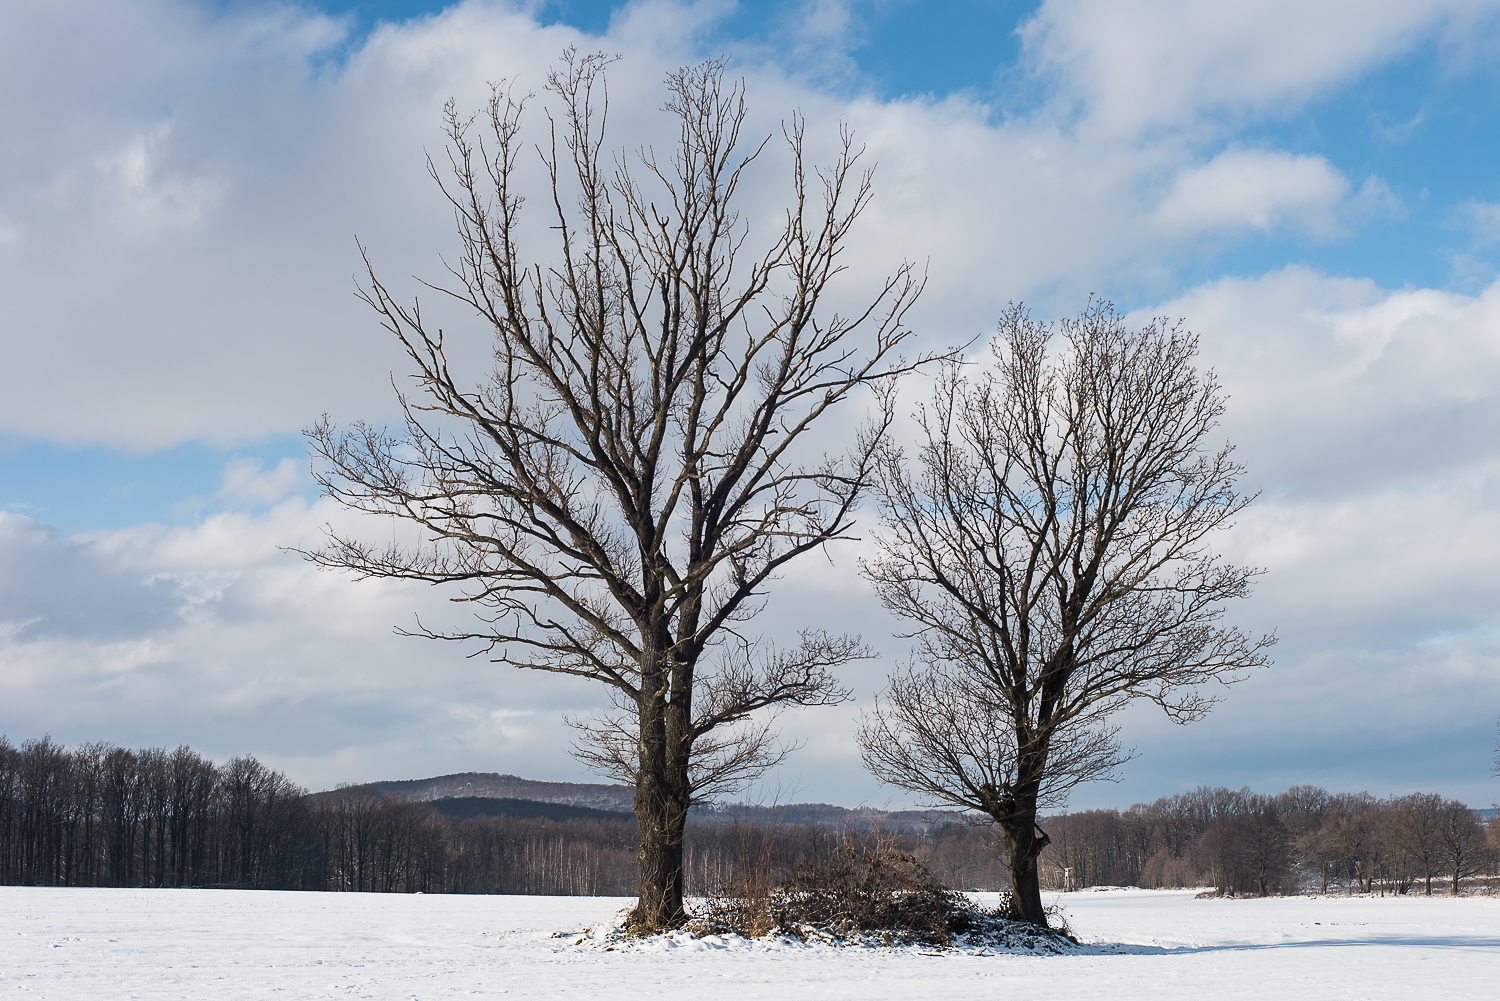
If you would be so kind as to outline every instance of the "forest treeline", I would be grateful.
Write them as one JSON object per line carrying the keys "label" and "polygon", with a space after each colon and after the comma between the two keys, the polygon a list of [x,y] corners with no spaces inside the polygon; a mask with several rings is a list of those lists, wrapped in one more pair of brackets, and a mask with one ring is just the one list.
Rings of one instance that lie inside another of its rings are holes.
{"label": "forest treeline", "polygon": [[[45,738],[14,746],[0,736],[0,885],[210,887],[386,892],[632,895],[637,885],[638,828],[632,819],[455,818],[419,801],[364,785],[311,794],[248,755],[218,765],[188,748],[131,750],[104,744],[65,747]],[[1486,827],[1464,804],[1420,794],[1386,800],[1299,787],[1277,796],[1208,788],[1120,811],[1083,811],[1045,821],[1051,840],[1040,861],[1049,888],[1125,885],[1156,887],[1211,885],[1236,894],[1297,892],[1297,888],[1403,892],[1448,886],[1470,876],[1494,875],[1500,821]],[[758,810],[750,820],[720,814],[687,827],[684,860],[689,893],[706,895],[743,877],[748,866],[774,877],[803,861],[828,854],[855,832],[825,825],[766,823]],[[924,832],[881,832],[888,846],[914,855],[948,886],[963,889],[1006,889],[1009,880],[989,827],[947,822]]]}
{"label": "forest treeline", "polygon": [[1463,880],[1481,876],[1494,879],[1500,854],[1500,819],[1484,824],[1477,812],[1458,801],[1420,792],[1381,800],[1366,793],[1334,794],[1312,786],[1299,786],[1276,795],[1207,787],[1124,810],[1089,810],[1050,819],[1044,825],[1052,841],[1041,854],[1042,878],[1052,888],[1127,885],[1155,888],[1211,886],[1224,893],[1261,895],[1315,891],[1426,893],[1445,888],[1457,893]]}
{"label": "forest treeline", "polygon": [[[543,817],[450,817],[426,803],[365,785],[311,794],[248,755],[217,765],[188,748],[131,750],[99,743],[67,748],[45,737],[15,746],[0,736],[0,885],[206,887],[388,892],[631,895],[637,890],[638,827],[633,818],[549,820]],[[832,850],[842,833],[824,826],[741,823],[720,818],[690,824],[684,856],[691,893],[708,893],[740,874],[748,856],[777,868]],[[957,827],[928,853],[945,876],[957,884],[1005,885],[987,830]],[[904,834],[902,845],[913,848],[920,839]]]}
{"label": "forest treeline", "polygon": [[45,738],[14,746],[0,736],[0,883],[60,886],[201,887],[394,892],[459,892],[557,894],[629,894],[635,877],[634,822],[508,818],[450,819],[426,804],[364,786],[312,794],[247,755],[218,765],[188,748],[131,750],[98,743],[67,748]]}

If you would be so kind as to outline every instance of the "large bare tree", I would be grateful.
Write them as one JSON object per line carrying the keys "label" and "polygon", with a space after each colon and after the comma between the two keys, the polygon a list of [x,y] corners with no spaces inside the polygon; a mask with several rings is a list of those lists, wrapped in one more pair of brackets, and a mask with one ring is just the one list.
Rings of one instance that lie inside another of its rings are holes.
{"label": "large bare tree", "polygon": [[[334,534],[312,560],[359,576],[450,584],[477,612],[479,626],[454,632],[417,627],[417,635],[470,643],[497,663],[588,678],[609,687],[618,711],[586,724],[577,752],[587,761],[634,784],[641,835],[638,930],[665,929],[683,921],[682,832],[690,803],[756,776],[779,752],[764,719],[778,707],[831,704],[848,697],[833,671],[866,651],[857,639],[809,629],[791,644],[772,645],[746,626],[782,567],[848,533],[892,416],[885,383],[922,360],[896,357],[921,279],[904,263],[856,310],[840,315],[825,302],[851,227],[870,199],[872,180],[846,130],[830,166],[805,168],[801,118],[784,127],[791,174],[788,208],[756,251],[734,205],[745,171],[770,141],[739,151],[746,111],[741,85],[725,82],[723,62],[707,62],[668,76],[666,112],[677,120],[678,140],[665,158],[647,148],[630,158],[606,148],[606,58],[570,52],[549,79],[551,141],[535,148],[552,182],[546,197],[554,255],[549,264],[522,245],[518,182],[524,100],[497,87],[485,114],[468,120],[447,109],[448,165],[432,171],[455,211],[461,248],[444,291],[475,312],[493,344],[493,372],[451,370],[444,337],[371,272],[363,295],[412,360],[417,392],[401,398],[406,424],[399,432],[324,422],[310,432],[323,490],[351,508],[416,524],[421,543],[383,547]],[[857,406],[863,398],[874,416],[830,457],[828,434],[809,440],[834,408]]]}
{"label": "large bare tree", "polygon": [[1095,301],[1078,318],[1044,325],[1016,305],[1002,318],[991,367],[969,374],[959,366],[946,367],[929,405],[918,412],[922,440],[913,462],[892,445],[881,448],[878,489],[884,507],[878,554],[863,567],[885,606],[912,626],[914,653],[859,732],[864,760],[879,778],[941,804],[980,811],[999,825],[1012,880],[1014,916],[1044,926],[1036,858],[1049,839],[1037,825],[1038,807],[1060,804],[1076,784],[1108,776],[1124,758],[1108,718],[1131,699],[1150,699],[1180,723],[1201,718],[1214,701],[1198,687],[1266,663],[1271,636],[1256,640],[1219,623],[1225,601],[1245,596],[1256,570],[1228,565],[1216,556],[1209,539],[1251,500],[1234,488],[1241,471],[1227,445],[1214,450],[1207,444],[1225,406],[1213,373],[1195,370],[1196,339],[1167,323],[1130,330],[1109,304]]}
{"label": "large bare tree", "polygon": [[1494,856],[1488,844],[1487,833],[1476,812],[1459,800],[1450,800],[1443,803],[1437,812],[1436,823],[1440,856],[1451,877],[1452,894],[1459,896],[1462,879],[1478,874],[1494,861]]}
{"label": "large bare tree", "polygon": [[1389,835],[1400,854],[1420,871],[1424,880],[1424,893],[1431,897],[1433,879],[1440,872],[1442,851],[1440,820],[1444,805],[1442,798],[1435,794],[1412,793],[1392,800],[1388,821]]}

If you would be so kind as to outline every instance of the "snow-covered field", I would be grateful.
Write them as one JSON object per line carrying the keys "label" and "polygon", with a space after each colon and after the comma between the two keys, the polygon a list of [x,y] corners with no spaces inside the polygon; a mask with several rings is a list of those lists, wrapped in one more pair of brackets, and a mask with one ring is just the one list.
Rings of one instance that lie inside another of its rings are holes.
{"label": "snow-covered field", "polygon": [[1000,999],[1351,998],[1500,998],[1500,900],[1299,898],[1256,900],[1195,900],[1192,892],[1115,891],[1073,893],[1057,899],[1081,939],[1131,948],[1068,956],[937,954],[921,949],[889,950],[716,940],[661,941],[613,952],[552,935],[605,921],[628,901],[617,898],[484,897],[189,890],[56,889],[4,887],[0,889],[0,986],[4,996],[109,1001],[134,998],[323,998],[436,999],[471,995],[707,1001],[820,998]]}

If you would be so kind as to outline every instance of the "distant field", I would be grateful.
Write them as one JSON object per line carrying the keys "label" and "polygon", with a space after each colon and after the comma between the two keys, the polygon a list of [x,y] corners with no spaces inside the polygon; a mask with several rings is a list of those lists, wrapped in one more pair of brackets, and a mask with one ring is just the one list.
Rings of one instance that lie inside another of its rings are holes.
{"label": "distant field", "polygon": [[0,888],[0,988],[7,997],[70,999],[443,998],[468,996],[732,999],[1026,999],[1102,998],[1149,1001],[1212,998],[1493,998],[1500,979],[1500,899],[1298,898],[1255,900],[1195,900],[1191,891],[1106,891],[1054,896],[1083,940],[1132,945],[1124,953],[1051,957],[890,951],[717,940],[658,941],[642,948],[608,952],[551,935],[607,919],[629,901],[618,898],[299,893],[261,891],[4,888]]}

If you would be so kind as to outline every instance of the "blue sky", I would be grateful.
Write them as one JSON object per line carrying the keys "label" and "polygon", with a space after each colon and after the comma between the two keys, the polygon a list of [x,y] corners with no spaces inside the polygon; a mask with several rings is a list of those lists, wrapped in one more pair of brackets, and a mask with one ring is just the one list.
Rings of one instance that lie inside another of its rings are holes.
{"label": "blue sky", "polygon": [[[434,275],[449,223],[421,170],[447,96],[475,106],[486,81],[514,75],[533,87],[564,43],[618,52],[619,145],[651,141],[662,74],[680,63],[728,52],[748,83],[756,128],[769,132],[795,107],[819,130],[850,121],[878,161],[876,203],[854,260],[869,275],[904,257],[927,261],[934,279],[915,321],[934,345],[981,336],[1012,297],[1057,315],[1098,291],[1130,309],[1185,317],[1233,396],[1226,429],[1265,496],[1225,546],[1269,571],[1240,620],[1281,633],[1277,667],[1237,688],[1210,721],[1184,729],[1132,710],[1125,735],[1142,751],[1119,784],[1081,791],[1075,805],[1125,804],[1202,783],[1446,791],[1482,806],[1500,794],[1489,770],[1500,698],[1500,433],[1500,2],[1226,3],[1060,0],[1044,3],[774,2],[270,4],[251,0],[74,0],[0,14],[0,332],[8,359],[0,383],[0,733],[197,746],[216,757],[255,752],[310,785],[476,769],[583,779],[560,748],[559,714],[591,708],[597,695],[558,679],[506,677],[389,632],[412,613],[454,614],[432,593],[360,585],[312,572],[286,553],[343,517],[312,490],[299,432],[320,415],[388,421],[402,361],[353,298],[357,233],[388,275]],[[806,745],[778,781],[830,802],[879,802],[889,795],[860,772],[850,739],[857,705],[788,719]],[[871,639],[891,631],[854,573],[855,550],[791,585],[766,628],[791,630],[808,602]],[[866,705],[884,669],[874,665],[849,678]],[[751,197],[775,205],[770,173]]]}

